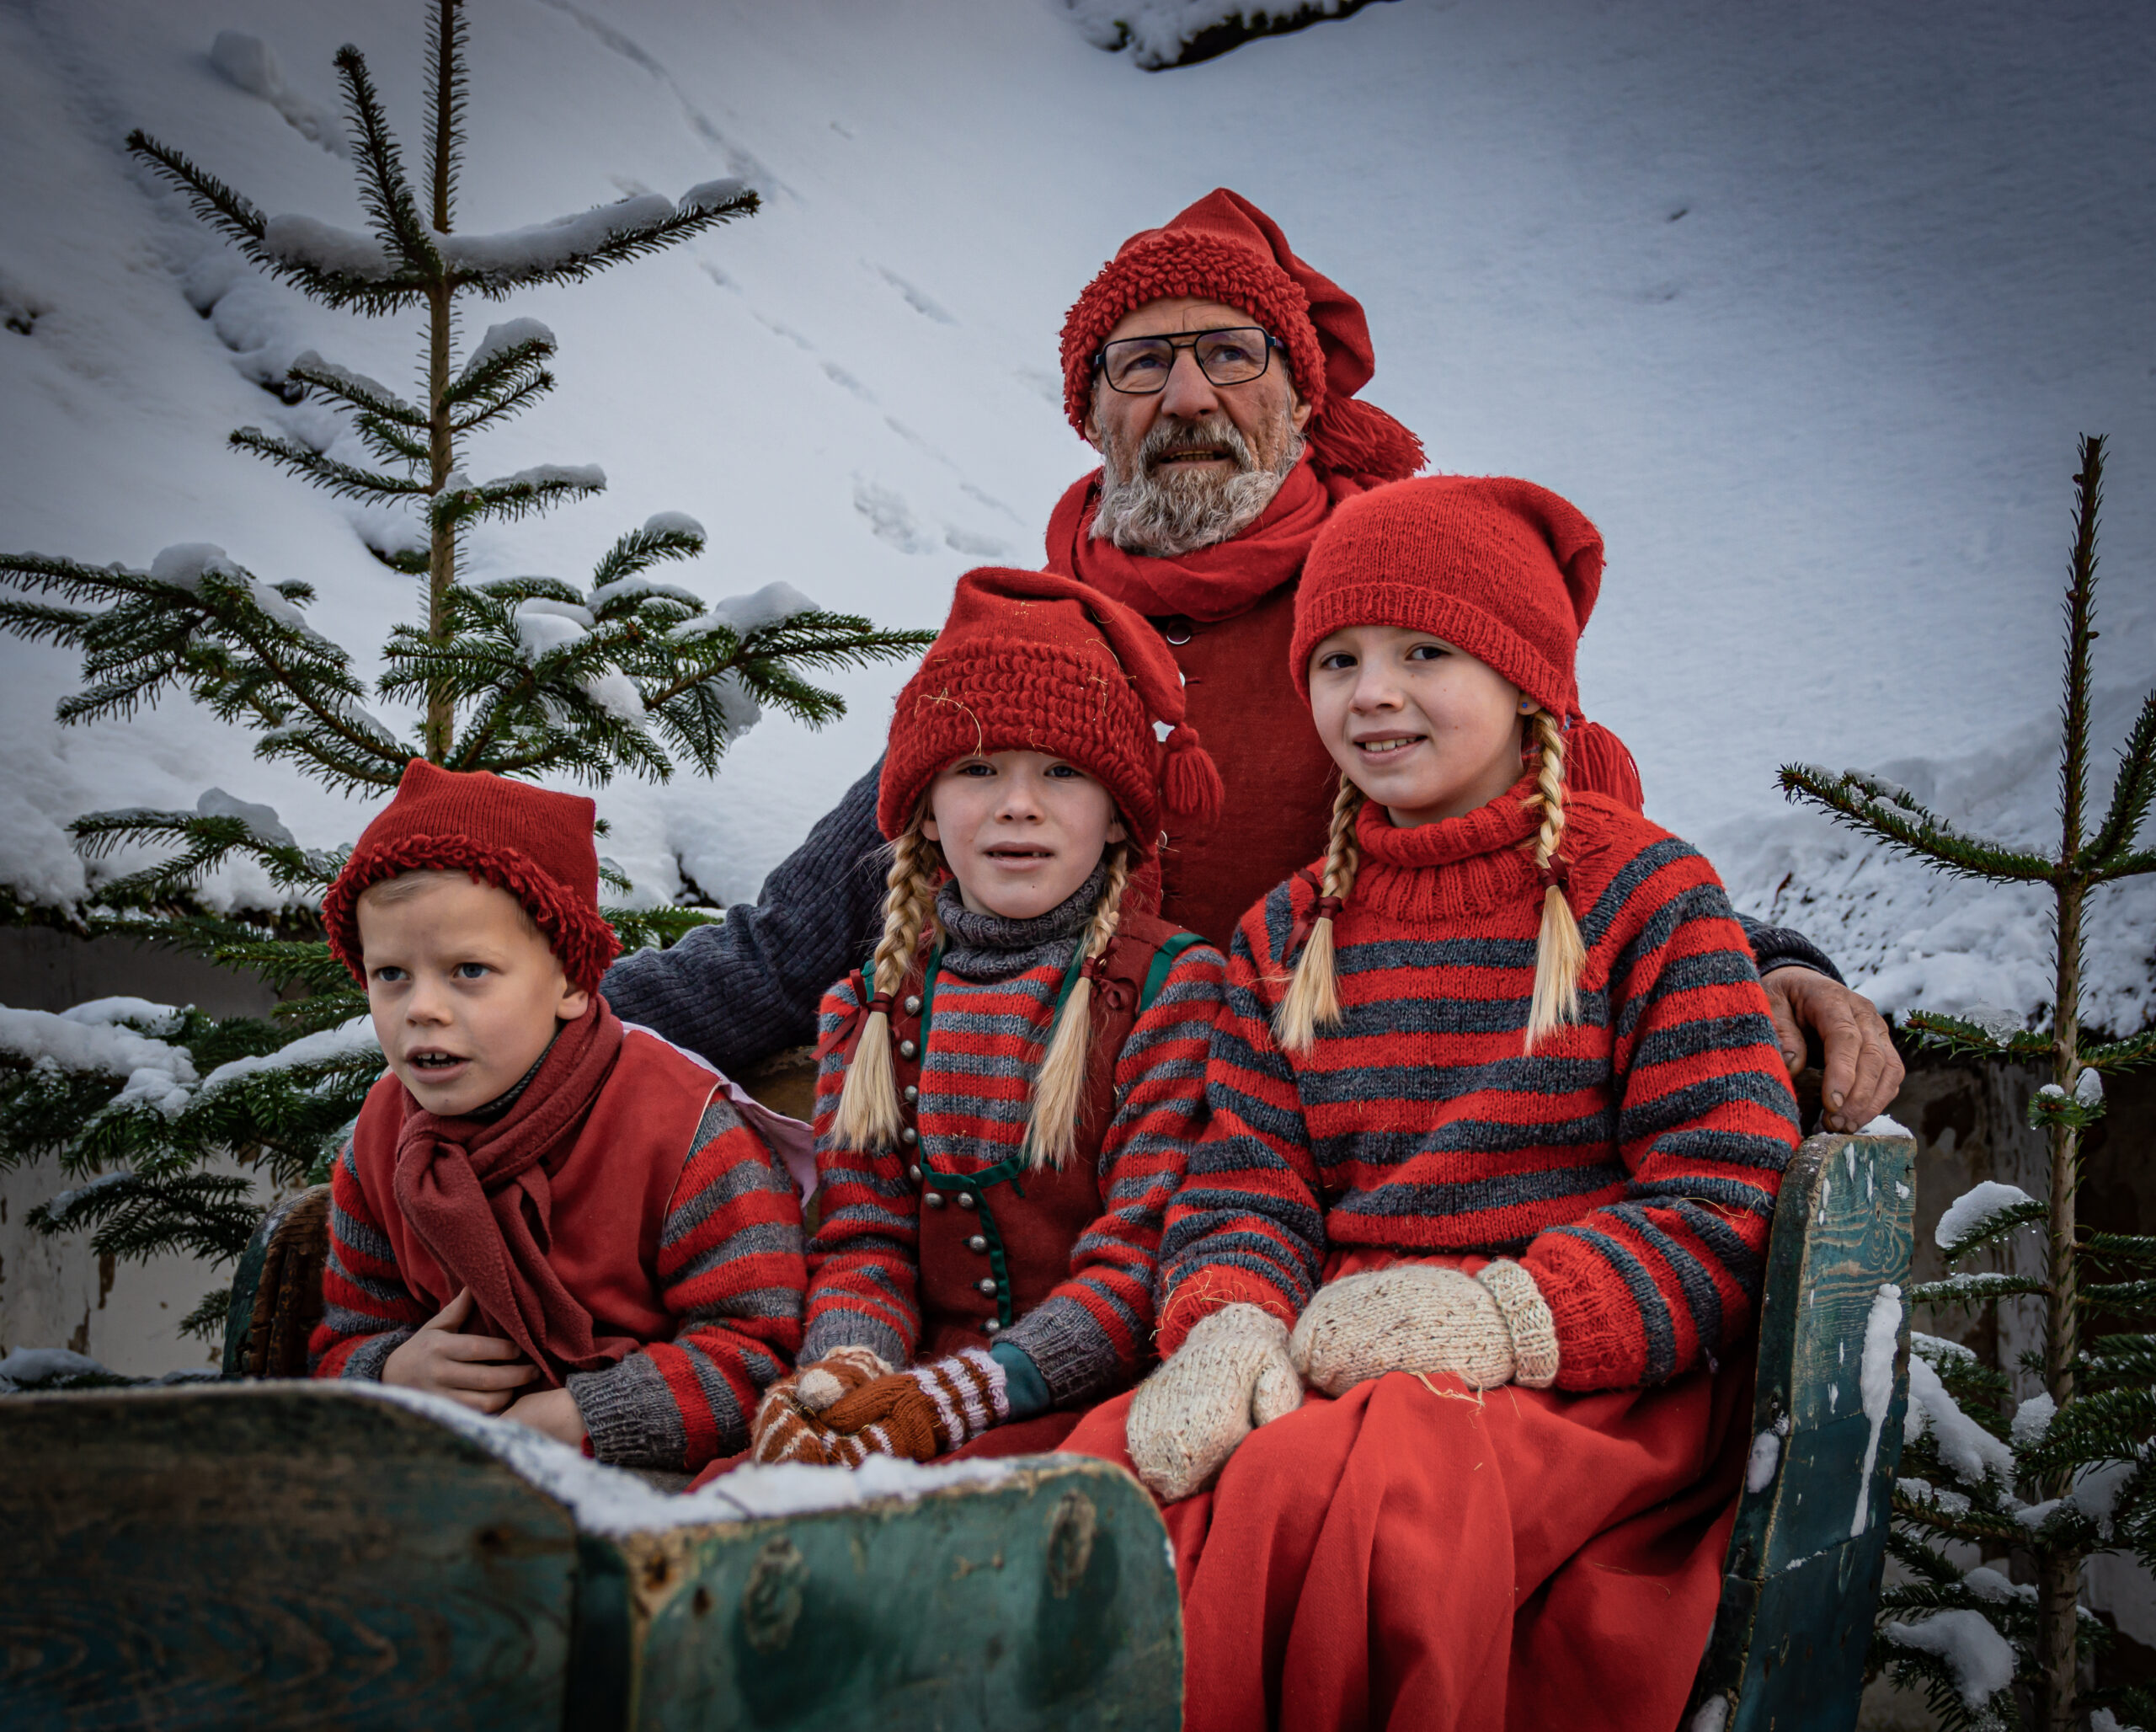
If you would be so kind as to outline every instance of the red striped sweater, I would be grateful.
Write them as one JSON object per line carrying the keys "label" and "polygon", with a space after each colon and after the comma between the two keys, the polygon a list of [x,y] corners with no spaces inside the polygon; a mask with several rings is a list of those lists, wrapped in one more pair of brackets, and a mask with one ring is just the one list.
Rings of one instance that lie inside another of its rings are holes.
{"label": "red striped sweater", "polygon": [[[606,1369],[568,1377],[595,1457],[618,1465],[693,1472],[748,1445],[748,1425],[763,1387],[787,1370],[801,1340],[802,1236],[797,1193],[776,1156],[720,1093],[705,1106],[656,1229],[621,1248],[634,1260],[656,1239],[650,1288],[675,1326],[670,1339],[656,1339]],[[414,1293],[399,1271],[381,1211],[394,1200],[369,1198],[348,1143],[334,1168],[329,1256],[324,1275],[325,1315],[309,1342],[312,1375],[380,1379],[387,1358],[439,1308]]]}
{"label": "red striped sweater", "polygon": [[1208,1063],[1209,1128],[1168,1218],[1160,1349],[1169,1353],[1201,1317],[1231,1302],[1251,1302],[1292,1322],[1320,1285],[1329,1251],[1516,1254],[1532,1272],[1556,1321],[1561,1387],[1578,1390],[1657,1383],[1708,1359],[1750,1327],[1780,1178],[1799,1138],[1796,1114],[1749,950],[1711,867],[1694,849],[1611,800],[1575,794],[1561,854],[1571,862],[1569,895],[1588,954],[1580,983],[1581,1020],[1524,1052],[1541,900],[1526,847],[1538,821],[1521,786],[1460,819],[1398,830],[1374,805],[1359,820],[1363,865],[1335,932],[1344,1022],[1293,1059],[1278,1050],[1269,1020],[1286,987],[1295,922],[1312,909],[1316,887],[1299,874],[1246,914],[1233,942],[1225,1004]]}
{"label": "red striped sweater", "polygon": [[[1059,1406],[1102,1395],[1134,1377],[1151,1350],[1162,1217],[1182,1173],[1184,1152],[1202,1124],[1204,1061],[1225,965],[1218,950],[1198,944],[1182,953],[1114,1060],[1116,1110],[1102,1140],[1098,1179],[1105,1209],[1070,1253],[1068,1277],[997,1339],[997,1351],[1015,1347],[1032,1361]],[[857,1016],[857,976],[841,982],[825,996],[820,1018],[826,1053],[818,1077],[818,1163],[824,1213],[810,1248],[805,1364],[840,1344],[865,1344],[896,1365],[910,1362],[922,1342],[918,1259],[920,1198],[899,1155],[836,1146],[830,1133],[851,1047],[842,1038]],[[920,1145],[939,1171],[955,1175],[980,1172],[1021,1150],[1033,1080],[1050,1026],[1050,1014],[1077,940],[1074,936],[1033,953],[1030,966],[1001,981],[967,981],[946,969],[938,977],[917,1105]]]}

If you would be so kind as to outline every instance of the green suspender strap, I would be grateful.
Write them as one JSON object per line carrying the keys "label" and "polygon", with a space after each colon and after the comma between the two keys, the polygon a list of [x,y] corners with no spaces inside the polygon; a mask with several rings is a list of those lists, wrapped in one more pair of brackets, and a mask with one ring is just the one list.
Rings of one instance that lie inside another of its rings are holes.
{"label": "green suspender strap", "polygon": [[[1025,1149],[976,1173],[961,1175],[942,1173],[933,1166],[924,1142],[916,1152],[925,1185],[944,1193],[973,1194],[983,1236],[988,1240],[991,1270],[997,1287],[998,1330],[1009,1328],[1015,1319],[1007,1258],[989,1199],[990,1188],[1007,1182],[1022,1199],[1025,1194],[1020,1179],[1027,1165]],[[1177,959],[1194,944],[1204,942],[1199,934],[1181,931],[1160,945],[1139,995],[1138,1013],[1142,1016],[1158,996]],[[936,984],[942,949],[940,940],[931,954],[923,981],[918,1034],[919,1062],[926,1068]],[[1052,1008],[1049,1026],[1051,1037],[1081,971],[1085,960],[1083,943],[1076,946]]]}

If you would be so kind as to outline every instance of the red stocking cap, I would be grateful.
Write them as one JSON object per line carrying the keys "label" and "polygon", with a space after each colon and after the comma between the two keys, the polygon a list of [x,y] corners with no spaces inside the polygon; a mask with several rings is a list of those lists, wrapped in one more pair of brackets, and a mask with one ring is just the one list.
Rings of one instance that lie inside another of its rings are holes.
{"label": "red stocking cap", "polygon": [[[898,699],[879,788],[878,821],[884,836],[894,838],[907,826],[936,775],[961,758],[1005,751],[1033,751],[1065,759],[1098,778],[1112,793],[1139,859],[1151,855],[1165,815],[1209,822],[1223,798],[1219,773],[1185,717],[1181,676],[1169,649],[1143,616],[1074,579],[1049,573],[982,567],[960,579],[946,627]],[[1164,745],[1156,738],[1155,719],[1171,729]]]}
{"label": "red stocking cap", "polygon": [[1374,371],[1374,351],[1363,307],[1355,298],[1294,254],[1278,225],[1246,198],[1218,188],[1165,225],[1130,237],[1086,288],[1067,315],[1061,339],[1067,414],[1082,435],[1090,406],[1094,358],[1110,330],[1133,309],[1173,296],[1205,298],[1242,308],[1284,345],[1295,386],[1313,412],[1304,435],[1319,468],[1368,484],[1404,478],[1423,467],[1420,439],[1385,412],[1354,398]]}

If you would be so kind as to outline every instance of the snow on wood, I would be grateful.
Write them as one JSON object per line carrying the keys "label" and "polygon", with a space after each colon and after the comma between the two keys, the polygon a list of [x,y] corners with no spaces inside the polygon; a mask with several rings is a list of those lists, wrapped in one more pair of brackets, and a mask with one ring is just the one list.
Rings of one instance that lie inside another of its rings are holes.
{"label": "snow on wood", "polygon": [[107,1368],[96,1360],[68,1350],[51,1348],[17,1348],[0,1356],[0,1394],[24,1388],[35,1388],[65,1377],[105,1374]]}
{"label": "snow on wood", "polygon": [[1900,1286],[1886,1282],[1879,1287],[1867,1316],[1860,1360],[1859,1386],[1862,1409],[1869,1424],[1869,1435],[1860,1471],[1858,1496],[1850,1530],[1851,1538],[1860,1537],[1868,1525],[1870,1488],[1881,1437],[1893,1393],[1894,1366],[1903,1309]]}
{"label": "snow on wood", "polygon": [[1772,1483],[1778,1463],[1781,1440],[1770,1429],[1755,1436],[1748,1457],[1745,1478],[1746,1490],[1754,1494],[1763,1491]]}
{"label": "snow on wood", "polygon": [[1945,1661],[1964,1704],[1973,1713],[1983,1711],[1993,1694],[2010,1686],[2015,1673],[2015,1656],[2012,1648],[1983,1614],[1972,1609],[1961,1608],[1939,1612],[1915,1624],[1889,1622],[1881,1631],[1887,1641],[1900,1647],[1938,1656]]}
{"label": "snow on wood", "polygon": [[1934,1236],[1939,1247],[1951,1255],[1962,1241],[1978,1233],[1991,1217],[2005,1210],[2031,1204],[2034,1200],[2017,1186],[1988,1180],[1979,1183],[1949,1205],[1941,1216]]}

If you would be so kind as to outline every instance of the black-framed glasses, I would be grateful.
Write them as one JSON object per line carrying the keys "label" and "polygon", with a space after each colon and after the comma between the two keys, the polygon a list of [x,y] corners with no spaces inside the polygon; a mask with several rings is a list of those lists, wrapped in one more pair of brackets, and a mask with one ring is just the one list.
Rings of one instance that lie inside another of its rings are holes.
{"label": "black-framed glasses", "polygon": [[1163,390],[1173,369],[1177,350],[1189,348],[1203,377],[1216,388],[1248,382],[1267,372],[1271,351],[1280,345],[1258,326],[1214,329],[1178,337],[1163,335],[1127,338],[1106,343],[1095,356],[1095,365],[1113,390],[1129,394],[1155,394]]}

